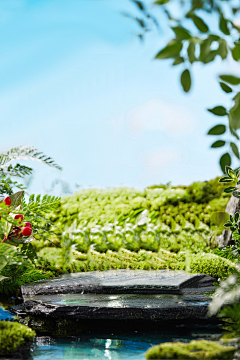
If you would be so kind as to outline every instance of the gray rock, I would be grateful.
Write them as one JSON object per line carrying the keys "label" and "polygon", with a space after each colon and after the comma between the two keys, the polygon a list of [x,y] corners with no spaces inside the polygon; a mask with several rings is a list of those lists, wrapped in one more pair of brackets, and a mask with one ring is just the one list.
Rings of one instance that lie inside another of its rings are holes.
{"label": "gray rock", "polygon": [[22,286],[22,292],[25,306],[15,309],[16,314],[25,316],[64,319],[71,321],[75,319],[104,320],[148,320],[159,321],[187,319],[206,319],[207,309],[210,297],[204,294],[214,289],[213,283],[217,280],[204,274],[189,274],[184,271],[160,270],[153,271],[135,270],[108,270],[110,271],[66,274],[54,279],[41,281]]}
{"label": "gray rock", "polygon": [[163,293],[180,294],[182,288],[195,288],[208,286],[212,286],[216,279],[204,274],[190,274],[184,271],[162,270],[147,271],[145,270],[125,270],[92,271],[94,272],[65,274],[53,279],[34,282],[30,284],[21,287],[23,298],[35,295],[63,294],[78,293],[113,294],[158,294]]}
{"label": "gray rock", "polygon": [[45,295],[37,295],[30,298],[25,298],[24,302],[26,314],[33,316],[40,316],[57,318],[76,319],[95,319],[132,320],[130,319],[141,320],[156,320],[197,319],[206,319],[207,307],[210,299],[199,289],[193,294],[174,295],[174,294],[145,295],[133,294],[94,294],[90,293],[84,294],[67,294]]}

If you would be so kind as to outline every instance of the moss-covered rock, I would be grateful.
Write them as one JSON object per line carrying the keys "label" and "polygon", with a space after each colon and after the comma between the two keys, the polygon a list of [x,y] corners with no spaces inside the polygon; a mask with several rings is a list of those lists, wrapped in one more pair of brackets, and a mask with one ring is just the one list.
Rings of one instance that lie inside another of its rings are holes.
{"label": "moss-covered rock", "polygon": [[201,254],[192,255],[190,264],[191,272],[196,273],[202,273],[217,278],[225,278],[235,271],[236,267],[235,263],[231,262],[231,261],[211,253],[199,253]]}
{"label": "moss-covered rock", "polygon": [[231,346],[222,346],[219,342],[202,340],[194,340],[189,343],[184,343],[178,342],[172,343],[168,342],[153,347],[148,350],[145,355],[147,359],[202,359],[200,360],[209,359],[232,359],[235,351],[235,348]]}
{"label": "moss-covered rock", "polygon": [[21,352],[21,347],[25,352],[27,347],[28,348],[36,334],[33,330],[28,327],[17,322],[0,321],[0,356],[2,357],[10,354],[15,353]]}

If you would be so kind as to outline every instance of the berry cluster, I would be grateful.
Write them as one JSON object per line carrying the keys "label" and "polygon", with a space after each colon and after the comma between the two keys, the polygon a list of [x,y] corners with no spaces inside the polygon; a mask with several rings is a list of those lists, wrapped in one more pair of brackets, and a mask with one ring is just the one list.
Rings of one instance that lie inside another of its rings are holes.
{"label": "berry cluster", "polygon": [[[16,214],[14,217],[15,220],[19,220],[19,226],[14,225],[8,236],[5,236],[2,242],[4,242],[8,240],[19,240],[23,237],[29,237],[32,233],[31,223],[29,222],[23,223],[23,215],[21,214]],[[10,197],[6,197],[3,201],[7,206],[10,206],[12,201]]]}

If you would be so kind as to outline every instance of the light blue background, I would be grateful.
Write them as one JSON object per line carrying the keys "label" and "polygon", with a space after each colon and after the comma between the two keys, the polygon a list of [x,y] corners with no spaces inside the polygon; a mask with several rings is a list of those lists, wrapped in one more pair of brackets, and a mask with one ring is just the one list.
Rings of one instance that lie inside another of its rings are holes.
{"label": "light blue background", "polygon": [[[120,13],[130,12],[138,16],[137,8],[129,0],[0,0],[0,45],[1,49],[0,66],[0,152],[19,145],[33,145],[55,159],[63,168],[61,172],[37,163],[27,163],[35,168],[35,175],[29,191],[39,193],[50,192],[51,184],[55,178],[70,183],[71,191],[76,190],[75,184],[85,187],[133,186],[140,189],[156,183],[189,184],[194,181],[207,180],[221,174],[218,162],[222,149],[209,150],[211,144],[216,138],[206,136],[208,129],[220,121],[225,124],[227,119],[217,118],[207,112],[205,108],[223,104],[229,107],[231,103],[229,96],[222,93],[216,78],[220,73],[238,71],[229,57],[223,65],[219,59],[206,67],[195,65],[193,72],[193,86],[190,94],[184,94],[179,84],[180,74],[184,67],[171,68],[171,61],[153,61],[155,55],[171,36],[163,21],[161,33],[153,32],[148,34],[144,43],[138,40],[139,27]],[[61,194],[61,186],[57,185],[52,193]]]}

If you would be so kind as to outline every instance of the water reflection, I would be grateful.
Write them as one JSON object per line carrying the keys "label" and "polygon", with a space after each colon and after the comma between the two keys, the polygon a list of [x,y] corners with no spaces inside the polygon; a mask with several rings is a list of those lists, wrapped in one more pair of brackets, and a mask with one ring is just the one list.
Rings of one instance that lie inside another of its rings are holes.
{"label": "water reflection", "polygon": [[51,338],[38,338],[36,340],[36,347],[33,351],[33,359],[36,360],[73,360],[77,359],[86,360],[106,359],[111,360],[125,360],[129,359],[134,360],[141,360],[145,359],[143,353],[152,345],[144,343],[140,344],[133,341],[124,341],[116,339],[101,339],[93,338],[95,339],[80,338],[72,340],[55,340],[51,341]]}
{"label": "water reflection", "polygon": [[32,358],[34,360],[122,360],[145,360],[144,353],[152,346],[163,342],[172,341],[176,341],[187,342],[193,339],[211,339],[221,333],[215,328],[208,327],[202,328],[176,328],[169,330],[158,328],[157,330],[139,331],[115,331],[108,333],[103,330],[101,333],[93,332],[89,332],[79,336],[64,338],[37,337],[35,341],[35,345],[33,349]]}

